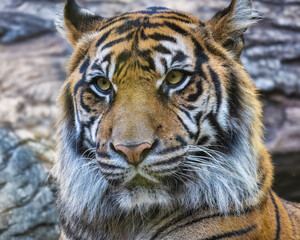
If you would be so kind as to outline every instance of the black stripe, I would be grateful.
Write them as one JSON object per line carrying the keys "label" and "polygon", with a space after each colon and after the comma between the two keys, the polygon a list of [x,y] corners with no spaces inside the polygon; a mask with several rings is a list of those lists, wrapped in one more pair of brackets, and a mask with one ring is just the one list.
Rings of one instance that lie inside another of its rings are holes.
{"label": "black stripe", "polygon": [[110,64],[111,57],[114,53],[115,52],[111,52],[105,56],[102,61],[102,63],[107,62],[109,62]]}
{"label": "black stripe", "polygon": [[216,111],[217,113],[221,104],[222,95],[221,86],[221,85],[218,74],[209,66],[208,65],[208,69],[213,83],[215,88],[215,92],[217,100],[217,111]]}
{"label": "black stripe", "polygon": [[201,117],[202,119],[203,113],[202,111],[201,111],[197,113],[194,118],[196,123],[199,125],[200,121]]}
{"label": "black stripe", "polygon": [[198,108],[198,107],[191,105],[180,104],[180,105],[189,110],[194,110]]}
{"label": "black stripe", "polygon": [[112,25],[117,22],[128,19],[128,17],[124,15],[127,15],[127,13],[125,14],[122,15],[124,16],[119,16],[121,15],[112,18],[107,21],[107,24],[104,25],[100,27],[99,31],[101,31]]}
{"label": "black stripe", "polygon": [[189,35],[189,33],[185,30],[176,24],[166,21],[164,21],[165,26],[166,26],[174,31],[183,35]]}
{"label": "black stripe", "polygon": [[140,38],[143,40],[147,40],[148,38],[148,37],[145,33],[144,28],[143,28],[141,29],[140,30]]}
{"label": "black stripe", "polygon": [[83,63],[80,68],[79,70],[81,74],[87,73],[86,72],[88,68],[90,63],[90,59],[88,57]]}
{"label": "black stripe", "polygon": [[258,227],[256,226],[258,225],[253,225],[249,227],[248,228],[235,231],[229,232],[227,232],[223,234],[217,235],[208,238],[200,239],[203,240],[216,240],[225,238],[236,237],[243,235],[248,233]]}
{"label": "black stripe", "polygon": [[276,221],[277,225],[276,230],[276,235],[274,239],[275,240],[279,240],[280,238],[281,225],[280,224],[280,217],[278,207],[275,200],[273,195],[271,191],[270,192],[270,196],[274,206],[276,215]]}
{"label": "black stripe", "polygon": [[[200,125],[200,119],[201,119],[203,115],[203,111],[202,113],[201,111],[197,113],[194,118],[195,120],[195,122],[198,128],[197,133],[196,133],[194,138],[195,140],[196,141],[197,141],[201,132],[201,128],[199,127]],[[199,141],[197,144],[199,145]]]}
{"label": "black stripe", "polygon": [[98,161],[99,166],[105,169],[126,169],[123,167],[117,166],[105,163]]}
{"label": "black stripe", "polygon": [[108,154],[100,152],[97,152],[96,154],[98,158],[101,158],[110,159],[110,156]]}
{"label": "black stripe", "polygon": [[205,45],[208,52],[210,52],[210,53],[222,58],[223,59],[227,60],[229,58],[226,55],[213,45],[208,42],[208,44],[206,41],[206,45]]}
{"label": "black stripe", "polygon": [[187,144],[187,142],[180,136],[178,135],[177,134],[175,139],[177,139],[175,140],[181,143],[182,145],[180,146],[186,146]]}
{"label": "black stripe", "polygon": [[97,47],[98,47],[107,39],[109,35],[112,31],[112,29],[110,29],[110,30],[103,34],[101,38],[97,41],[96,46]]}
{"label": "black stripe", "polygon": [[[204,209],[200,209],[192,212],[189,212],[182,214],[177,218],[169,222],[165,225],[159,228],[156,233],[152,236],[150,240],[153,240],[163,233],[165,230],[172,226],[176,227],[164,233],[164,235],[168,235],[172,232],[176,231],[180,228],[183,228],[189,225],[200,222],[207,219],[218,217],[223,217],[226,215],[222,213],[218,213],[206,216],[198,217],[178,226],[175,225],[182,221],[186,218],[191,217],[196,211],[202,212],[203,210]],[[235,211],[227,213],[226,216],[239,216],[247,214],[255,210],[255,207],[251,207],[246,209],[239,213],[235,212]]]}
{"label": "black stripe", "polygon": [[83,80],[85,80],[85,76],[83,76],[82,79],[77,82],[74,87],[74,97],[77,93],[79,88],[84,85],[85,81]]}
{"label": "black stripe", "polygon": [[171,105],[173,105],[182,112],[193,122],[194,119],[192,118],[189,112],[185,110],[180,107],[179,107],[174,104]]}
{"label": "black stripe", "polygon": [[153,70],[155,71],[156,68],[155,65],[153,58],[151,57],[152,51],[150,50],[137,50],[137,55],[143,58],[148,64],[148,66],[142,65],[141,64],[141,69],[146,70],[146,71]]}
{"label": "black stripe", "polygon": [[74,95],[76,95],[79,88],[79,87],[83,86],[85,82],[86,74],[88,68],[90,64],[90,60],[91,59],[87,58],[80,67],[79,71],[82,75],[82,78],[75,84],[74,89]]}
{"label": "black stripe", "polygon": [[91,71],[95,70],[102,71],[100,72],[104,74],[104,71],[100,65],[98,65],[97,60],[92,64],[91,69]]}
{"label": "black stripe", "polygon": [[143,21],[142,26],[144,29],[149,28],[155,28],[161,27],[165,26],[161,23],[156,23],[144,22]]}
{"label": "black stripe", "polygon": [[187,55],[185,54],[181,51],[177,51],[177,52],[173,59],[172,60],[171,65],[172,65],[176,62],[183,62],[187,59]]}
{"label": "black stripe", "polygon": [[103,171],[104,172],[101,171],[104,176],[105,174],[105,177],[109,179],[106,180],[111,180],[118,179],[120,179],[115,177],[121,177],[119,176],[124,177],[124,173],[107,173]]}
{"label": "black stripe", "polygon": [[133,35],[134,35],[134,31],[131,32],[126,36],[122,38],[117,39],[107,43],[102,47],[102,51],[103,50],[106,48],[111,47],[119,43],[127,41],[131,39],[132,39]]}
{"label": "black stripe", "polygon": [[161,53],[166,54],[171,54],[170,50],[169,50],[162,45],[160,44],[156,46],[153,48],[153,49]]}
{"label": "black stripe", "polygon": [[[103,51],[104,49],[115,45],[119,43],[123,42],[127,40],[126,38],[121,38],[114,40],[105,44],[102,48]],[[133,36],[133,35],[131,32],[132,36]]]}
{"label": "black stripe", "polygon": [[197,145],[203,145],[208,142],[209,138],[209,136],[205,135],[201,137],[197,143]]}
{"label": "black stripe", "polygon": [[170,36],[158,33],[156,33],[148,35],[148,37],[157,41],[168,41],[176,43],[176,39]]}
{"label": "black stripe", "polygon": [[162,58],[160,58],[160,61],[164,68],[164,72],[167,73],[168,72],[168,68],[166,59]]}
{"label": "black stripe", "polygon": [[88,52],[89,48],[87,47],[83,49],[79,52],[81,53],[77,55],[76,60],[75,58],[73,62],[72,60],[72,64],[70,64],[70,68],[68,72],[70,72],[70,73],[74,71],[80,63],[88,54]]}
{"label": "black stripe", "polygon": [[[130,58],[132,55],[130,51],[125,50],[125,51],[122,52],[117,56],[116,61],[115,71],[114,71],[117,76],[119,76],[126,63]],[[120,68],[120,64],[123,63],[123,64]]]}
{"label": "black stripe", "polygon": [[240,118],[240,113],[242,109],[242,104],[241,99],[242,93],[237,76],[233,73],[232,73],[230,69],[228,70],[231,72],[230,77],[228,92],[228,93],[229,113],[231,117]]}
{"label": "black stripe", "polygon": [[115,78],[120,77],[120,73],[121,74],[123,70],[126,65],[126,64],[124,61],[121,66],[121,63],[118,63],[116,66],[115,72],[114,75]]}
{"label": "black stripe", "polygon": [[[120,72],[120,76],[119,76],[121,80],[123,78],[124,80],[127,75],[128,71],[130,71],[130,67],[128,64],[123,72],[122,76]],[[121,81],[120,84],[124,83],[124,81]]]}
{"label": "black stripe", "polygon": [[164,14],[172,14],[177,15],[181,17],[183,17],[187,19],[189,19],[191,18],[187,15],[183,13],[172,11],[169,10],[169,11],[164,12]]}
{"label": "black stripe", "polygon": [[168,153],[177,151],[178,150],[182,150],[183,146],[179,146],[175,147],[167,148],[157,153],[157,155],[163,155]]}
{"label": "black stripe", "polygon": [[193,23],[189,20],[186,20],[178,17],[168,16],[159,16],[155,17],[152,18],[162,19],[165,19],[178,21],[186,23]]}
{"label": "black stripe", "polygon": [[195,93],[188,95],[188,96],[185,100],[189,102],[195,102],[202,94],[203,90],[202,86],[202,82],[203,81],[199,80],[196,83],[196,89],[197,89],[196,93]]}
{"label": "black stripe", "polygon": [[203,75],[203,71],[201,67],[203,63],[204,63],[208,62],[209,58],[208,57],[204,52],[204,50],[203,48],[198,41],[194,38],[192,38],[192,41],[195,47],[194,52],[195,55],[197,59],[196,62],[196,71],[197,71]]}
{"label": "black stripe", "polygon": [[208,119],[211,125],[215,130],[217,132],[217,136],[218,136],[220,142],[224,144],[228,139],[227,133],[223,130],[219,124],[216,119],[216,116],[211,112],[204,118]]}
{"label": "black stripe", "polygon": [[[96,143],[92,142],[93,141],[89,138],[85,138],[83,142],[83,145],[86,147],[84,148],[88,148],[88,146],[86,146],[85,142],[91,146],[93,146],[94,148],[95,144]],[[88,153],[88,151],[86,151],[81,155],[84,156],[89,157],[92,155],[90,154],[94,154],[92,156],[96,154],[92,153]],[[90,129],[86,129],[86,128],[83,130],[87,131]],[[87,126],[85,125],[85,127],[89,127]]]}
{"label": "black stripe", "polygon": [[190,138],[194,138],[194,134],[190,131],[181,118],[172,110],[176,115],[177,119],[180,121],[183,126],[185,130],[188,134]]}
{"label": "black stripe", "polygon": [[75,152],[76,152],[80,155],[84,155],[83,154],[87,149],[84,145],[83,143],[85,138],[85,132],[83,124],[80,124],[80,130],[79,135],[76,139]]}
{"label": "black stripe", "polygon": [[[109,75],[108,77],[109,73],[109,71],[111,64],[111,60],[110,62],[111,58],[111,55],[107,55],[103,60],[103,61],[107,61],[108,63],[106,69],[106,77],[109,78]],[[113,55],[113,52],[112,53]]]}
{"label": "black stripe", "polygon": [[80,97],[80,104],[83,109],[87,112],[89,113],[91,110],[90,106],[85,104],[84,101],[84,96],[86,92],[82,91],[81,90]]}
{"label": "black stripe", "polygon": [[128,19],[125,21],[119,26],[115,28],[114,28],[117,34],[121,35],[122,34],[131,30],[133,30],[133,28],[137,28],[141,25],[140,18],[136,18],[138,19]]}
{"label": "black stripe", "polygon": [[[183,156],[178,156],[180,157],[176,157],[166,160],[151,164],[151,167],[154,166],[169,165],[170,164],[179,162],[183,160]],[[160,172],[161,170],[156,171],[154,170],[151,172]]]}

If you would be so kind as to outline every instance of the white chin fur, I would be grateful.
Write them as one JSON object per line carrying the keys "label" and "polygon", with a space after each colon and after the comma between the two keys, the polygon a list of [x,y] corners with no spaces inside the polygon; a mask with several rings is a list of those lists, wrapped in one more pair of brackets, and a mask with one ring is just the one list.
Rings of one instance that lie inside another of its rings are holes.
{"label": "white chin fur", "polygon": [[163,190],[150,190],[144,189],[140,188],[142,189],[137,189],[133,191],[131,191],[125,190],[120,193],[117,199],[118,204],[121,209],[127,212],[129,212],[136,209],[142,212],[148,210],[149,208],[156,207],[160,207],[167,208],[169,207],[171,203],[171,199],[170,195]]}

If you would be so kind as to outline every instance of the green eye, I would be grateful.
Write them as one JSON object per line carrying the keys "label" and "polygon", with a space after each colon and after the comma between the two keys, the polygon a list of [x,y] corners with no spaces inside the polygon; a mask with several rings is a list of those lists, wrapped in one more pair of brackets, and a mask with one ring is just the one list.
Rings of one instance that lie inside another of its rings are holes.
{"label": "green eye", "polygon": [[108,79],[101,77],[97,77],[95,81],[95,84],[98,90],[102,92],[107,92],[112,89],[110,88],[112,87],[110,81]]}
{"label": "green eye", "polygon": [[176,70],[169,72],[166,77],[165,80],[166,80],[168,84],[173,85],[175,85],[181,82],[184,78],[184,73],[180,71]]}

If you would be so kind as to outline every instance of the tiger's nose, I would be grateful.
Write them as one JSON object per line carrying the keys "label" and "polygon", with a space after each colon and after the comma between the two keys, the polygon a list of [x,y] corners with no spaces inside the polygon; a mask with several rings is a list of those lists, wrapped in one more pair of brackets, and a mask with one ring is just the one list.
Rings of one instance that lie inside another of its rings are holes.
{"label": "tiger's nose", "polygon": [[128,163],[133,165],[136,166],[142,162],[145,158],[149,151],[152,145],[148,143],[140,143],[142,144],[134,145],[118,145],[114,146],[116,150],[121,152],[126,155],[127,159],[126,160]]}

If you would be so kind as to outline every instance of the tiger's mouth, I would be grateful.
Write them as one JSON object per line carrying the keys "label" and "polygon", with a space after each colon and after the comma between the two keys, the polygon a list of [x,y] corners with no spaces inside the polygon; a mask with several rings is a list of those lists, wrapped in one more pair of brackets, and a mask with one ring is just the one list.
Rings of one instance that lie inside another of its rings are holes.
{"label": "tiger's mouth", "polygon": [[169,189],[173,184],[177,185],[181,182],[183,183],[186,177],[181,178],[182,172],[182,168],[185,157],[185,155],[181,153],[176,155],[169,158],[165,158],[164,160],[153,157],[151,161],[147,162],[147,160],[141,164],[137,166],[128,165],[117,165],[117,159],[111,159],[110,162],[98,159],[98,165],[103,176],[114,189],[122,190],[134,191],[138,189],[150,190],[164,190]]}
{"label": "tiger's mouth", "polygon": [[125,187],[129,190],[133,190],[138,187],[141,188],[148,189],[152,189],[157,188],[159,184],[158,183],[151,180],[142,176],[139,174],[137,174],[134,178],[125,184]]}

